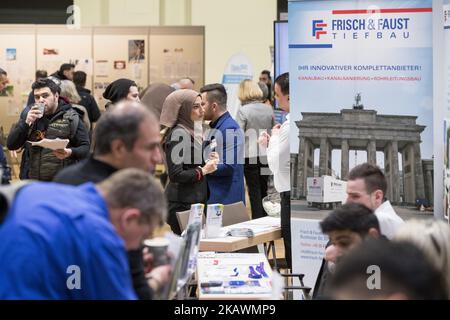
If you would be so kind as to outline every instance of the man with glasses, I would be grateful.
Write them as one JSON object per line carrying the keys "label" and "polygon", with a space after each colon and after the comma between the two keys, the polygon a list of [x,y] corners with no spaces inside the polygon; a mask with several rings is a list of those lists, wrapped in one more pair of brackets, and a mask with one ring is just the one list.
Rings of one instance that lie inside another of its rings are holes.
{"label": "man with glasses", "polygon": [[38,180],[47,181],[51,181],[58,171],[84,158],[88,155],[90,145],[87,131],[82,121],[80,121],[78,114],[70,105],[59,99],[60,89],[55,82],[50,79],[41,79],[32,84],[33,93],[36,103],[43,107],[43,111],[36,106],[29,106],[26,114],[26,118],[21,118],[17,124],[11,131],[8,137],[7,144],[8,149],[12,150],[16,150],[23,147],[29,141],[39,141],[45,138],[50,139],[68,139],[69,143],[64,149],[54,150],[33,145],[30,149],[29,171],[28,178]]}

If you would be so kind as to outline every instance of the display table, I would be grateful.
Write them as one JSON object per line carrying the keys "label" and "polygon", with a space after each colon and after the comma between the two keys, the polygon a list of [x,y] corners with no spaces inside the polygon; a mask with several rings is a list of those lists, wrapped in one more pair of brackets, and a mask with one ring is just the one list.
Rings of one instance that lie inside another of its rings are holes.
{"label": "display table", "polygon": [[198,255],[197,268],[198,298],[202,300],[233,299],[270,299],[272,296],[272,271],[264,254],[258,253],[253,254],[241,253],[225,253],[201,252]]}
{"label": "display table", "polygon": [[225,236],[216,238],[202,239],[200,241],[200,251],[231,252],[251,247],[260,244],[271,242],[281,238],[280,218],[265,217],[232,225],[222,228],[222,233],[224,233],[232,228],[250,228],[255,232],[255,236],[251,237],[239,237]]}

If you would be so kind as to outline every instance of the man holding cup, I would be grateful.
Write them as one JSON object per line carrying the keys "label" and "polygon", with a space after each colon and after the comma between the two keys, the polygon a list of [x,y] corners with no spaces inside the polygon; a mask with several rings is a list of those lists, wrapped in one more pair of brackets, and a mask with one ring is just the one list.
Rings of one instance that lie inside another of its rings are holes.
{"label": "man holding cup", "polygon": [[63,99],[59,99],[60,89],[58,85],[52,80],[48,79],[41,79],[33,83],[32,87],[36,104],[30,108],[25,119],[20,119],[16,126],[12,129],[8,137],[7,144],[8,149],[12,150],[16,150],[24,146],[27,141],[39,141],[45,138],[50,139],[68,139],[69,142],[66,148],[55,151],[37,146],[30,147],[29,178],[32,179],[46,181],[51,181],[58,171],[67,166],[74,163],[88,155],[90,143],[87,131],[79,117],[78,113],[74,110],[70,104],[66,104]]}

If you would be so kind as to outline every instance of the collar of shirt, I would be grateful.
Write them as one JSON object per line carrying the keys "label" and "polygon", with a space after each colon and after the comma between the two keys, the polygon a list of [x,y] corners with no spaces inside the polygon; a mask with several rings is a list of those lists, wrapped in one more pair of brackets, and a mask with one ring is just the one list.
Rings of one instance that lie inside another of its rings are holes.
{"label": "collar of shirt", "polygon": [[389,200],[385,200],[375,211],[376,212],[382,212],[387,213],[391,215],[392,214],[396,215],[396,214]]}
{"label": "collar of shirt", "polygon": [[96,170],[100,171],[102,173],[108,174],[104,177],[106,177],[116,172],[118,169],[105,162],[95,159],[94,156],[91,155],[89,161],[90,166]]}
{"label": "collar of shirt", "polygon": [[226,112],[213,122],[210,123],[210,127],[212,128],[216,128],[217,127],[221,124],[222,120],[225,120],[226,116],[229,114],[227,110]]}

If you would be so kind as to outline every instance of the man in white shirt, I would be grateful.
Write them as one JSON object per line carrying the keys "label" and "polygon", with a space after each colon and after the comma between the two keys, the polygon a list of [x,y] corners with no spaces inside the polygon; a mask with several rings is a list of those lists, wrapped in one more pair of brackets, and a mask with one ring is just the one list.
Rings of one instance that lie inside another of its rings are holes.
{"label": "man in white shirt", "polygon": [[[281,201],[281,229],[284,242],[286,261],[290,269],[291,265],[291,232],[290,219],[291,215],[290,210],[290,158],[289,135],[289,113],[284,124],[278,124],[273,127],[271,137],[266,133],[262,136],[260,142],[263,146],[267,146],[267,158],[269,167],[274,175],[274,183],[276,190],[280,193]],[[290,109],[289,94],[289,73],[285,73],[277,77],[274,88],[275,96],[281,109],[288,113]]]}
{"label": "man in white shirt", "polygon": [[385,197],[387,189],[387,184],[385,176],[379,167],[366,163],[354,167],[348,175],[347,190],[347,203],[360,203],[373,210],[379,221],[382,236],[383,235],[390,239],[394,236],[395,232],[404,222],[396,213],[390,203]]}

